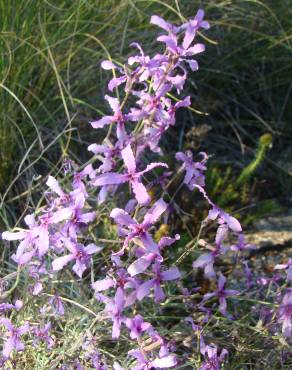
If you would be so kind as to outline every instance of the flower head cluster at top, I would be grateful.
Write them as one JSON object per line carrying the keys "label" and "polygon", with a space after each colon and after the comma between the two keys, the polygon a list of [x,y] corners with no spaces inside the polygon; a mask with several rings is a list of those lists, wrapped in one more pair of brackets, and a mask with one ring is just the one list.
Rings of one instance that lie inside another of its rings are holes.
{"label": "flower head cluster at top", "polygon": [[[145,158],[161,155],[160,139],[176,122],[176,110],[191,105],[190,96],[173,99],[171,93],[182,94],[189,70],[198,71],[197,57],[205,50],[204,44],[195,42],[199,29],[209,29],[209,24],[204,19],[204,12],[200,9],[194,18],[177,27],[154,15],[150,22],[159,27],[160,36],[156,40],[163,45],[164,50],[150,58],[138,43],[131,44],[138,52],[129,58],[123,68],[109,60],[102,61],[102,69],[115,72],[108,85],[109,95],[104,96],[113,112],[91,122],[91,126],[102,133],[108,129],[103,143],[90,145],[88,150],[94,154],[94,161],[100,164],[95,168],[91,163],[81,171],[71,171],[70,190],[50,175],[46,183],[49,189],[46,193],[47,204],[33,214],[27,215],[24,220],[28,228],[4,232],[1,238],[11,241],[21,241],[11,259],[27,271],[31,280],[30,292],[32,296],[48,298],[40,310],[43,324],[27,323],[17,327],[5,316],[1,320],[2,327],[6,328],[3,355],[4,362],[16,352],[24,350],[22,336],[31,335],[35,346],[40,342],[46,343],[48,350],[55,345],[50,333],[52,324],[44,319],[49,312],[57,317],[66,314],[64,302],[57,293],[49,294],[47,288],[52,278],[62,270],[67,269],[80,280],[102,254],[109,252],[102,242],[96,243],[99,237],[94,229],[99,209],[113,203],[118,194],[124,194],[119,200],[119,204],[124,200],[124,207],[109,209],[108,218],[117,225],[118,242],[110,246],[111,252],[106,273],[90,283],[98,307],[103,304],[100,320],[108,319],[112,324],[111,334],[113,339],[118,339],[122,332],[127,333],[133,345],[127,355],[132,370],[145,370],[174,367],[182,361],[175,353],[175,345],[158,332],[148,318],[139,313],[139,307],[144,304],[164,302],[172,286],[180,284],[190,317],[194,311],[199,312],[198,319],[187,318],[184,322],[188,328],[190,322],[195,333],[199,333],[200,351],[202,359],[200,369],[220,369],[228,354],[227,350],[212,343],[206,344],[204,326],[215,311],[229,319],[228,299],[239,294],[236,290],[226,288],[227,279],[216,267],[216,260],[232,250],[238,257],[246,245],[239,222],[214,204],[205,191],[205,174],[208,155],[200,152],[200,160],[196,161],[190,151],[177,153],[175,157],[181,165],[179,173],[184,173],[183,182],[190,191],[198,190],[209,206],[209,213],[202,225],[217,224],[217,230],[213,246],[201,240],[200,245],[206,249],[193,263],[193,268],[202,270],[205,278],[216,282],[214,291],[204,294],[199,303],[192,303],[192,292],[183,286],[184,273],[175,264],[170,265],[165,256],[165,250],[171,250],[179,239],[179,235],[165,235],[158,239],[153,235],[162,217],[165,223],[175,206],[167,191],[170,172],[167,164],[160,161],[145,163]],[[83,345],[84,356],[95,369],[109,369],[92,338],[87,338]],[[291,293],[288,289],[277,313],[285,335],[291,335]],[[13,304],[3,303],[0,309],[6,316],[11,310],[21,310],[22,303],[18,301]],[[161,186],[156,201],[152,196],[152,189],[158,182]],[[291,281],[291,264],[277,267],[287,271],[287,276]],[[123,369],[117,361],[113,365],[114,370]],[[76,368],[83,369],[81,362],[76,358]],[[228,235],[233,239],[233,245],[227,245]],[[205,306],[210,300],[214,302],[211,308]],[[119,89],[123,89],[123,94],[114,95]],[[244,261],[247,272],[249,266]]]}

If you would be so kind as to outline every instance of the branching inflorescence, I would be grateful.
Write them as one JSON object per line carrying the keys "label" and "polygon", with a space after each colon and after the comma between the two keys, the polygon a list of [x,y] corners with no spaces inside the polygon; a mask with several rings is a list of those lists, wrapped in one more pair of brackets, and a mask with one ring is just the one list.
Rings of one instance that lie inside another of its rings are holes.
{"label": "branching inflorescence", "polygon": [[[119,208],[104,207],[108,210],[107,217],[116,224],[120,243],[113,244],[110,258],[107,262],[107,273],[91,283],[92,292],[96,300],[105,306],[99,316],[112,322],[112,338],[118,340],[124,330],[133,344],[128,353],[131,369],[171,368],[183,363],[181,358],[175,354],[175,348],[155,330],[155,325],[143,318],[141,305],[164,302],[166,298],[169,284],[180,281],[182,287],[186,273],[165,258],[165,250],[170,251],[179,239],[179,235],[164,235],[158,239],[154,236],[155,228],[162,218],[167,221],[169,213],[173,212],[173,200],[168,194],[168,185],[171,181],[167,163],[159,162],[144,163],[146,159],[161,155],[160,139],[176,122],[176,110],[192,105],[189,96],[173,101],[169,94],[174,91],[179,95],[183,91],[189,69],[195,72],[198,68],[197,56],[205,50],[204,44],[195,42],[199,29],[209,29],[209,23],[203,20],[204,12],[200,9],[194,18],[177,27],[154,15],[150,22],[159,27],[161,35],[157,39],[164,47],[164,52],[151,57],[146,55],[138,43],[131,44],[139,52],[130,58],[123,68],[108,60],[103,61],[101,67],[115,72],[107,87],[112,95],[118,88],[123,89],[123,96],[119,90],[119,98],[107,95],[105,97],[113,113],[90,123],[97,130],[108,128],[107,134],[102,144],[91,144],[88,149],[101,164],[95,169],[91,163],[81,171],[72,173],[71,190],[67,192],[56,179],[50,176],[46,183],[49,189],[46,193],[47,204],[34,215],[27,215],[25,219],[28,229],[3,232],[2,238],[11,241],[20,240],[19,244],[12,258],[20,268],[27,271],[31,280],[30,294],[46,297],[47,284],[64,269],[72,270],[79,279],[83,278],[86,271],[93,266],[95,257],[108,250],[102,244],[97,246],[92,237],[98,233],[96,219],[99,208],[118,200]],[[227,308],[229,296],[237,296],[240,292],[225,288],[228,279],[215,267],[216,260],[232,250],[238,257],[246,246],[240,223],[213,203],[205,191],[205,177],[207,154],[200,153],[201,160],[195,161],[191,152],[178,152],[174,158],[182,164],[179,172],[184,173],[183,183],[191,191],[197,190],[209,205],[209,212],[202,224],[202,229],[211,224],[218,225],[214,245],[210,245],[201,239],[197,242],[207,249],[193,263],[193,269],[201,269],[207,279],[217,281],[213,292],[204,294],[200,302],[187,307],[205,313],[197,318],[187,317],[184,321],[187,327],[190,322],[199,339],[198,356],[202,355],[200,369],[219,369],[228,354],[227,350],[207,341],[204,334],[204,326],[215,311],[230,319]],[[16,328],[8,318],[3,316],[1,323],[6,330],[3,352],[3,364],[15,352],[24,350],[23,335],[31,335],[34,344],[45,342],[49,351],[55,345],[50,333],[52,324],[48,321],[38,325],[26,323]],[[287,290],[277,314],[285,336],[291,335],[291,291]],[[84,356],[95,369],[108,369],[91,339],[83,343]],[[39,310],[43,319],[48,311],[57,316],[65,315],[65,306],[56,291]],[[0,310],[2,314],[22,310],[22,303],[18,300],[15,304],[1,303]],[[291,281],[291,263],[276,268],[287,270],[287,276]],[[157,196],[154,200],[152,188],[157,182],[161,185]],[[180,288],[186,300],[192,293],[186,288]],[[123,369],[116,360],[113,369]],[[225,244],[229,235],[233,241],[232,245]],[[211,308],[204,305],[211,300],[215,302]],[[75,368],[83,369],[80,360]],[[124,196],[118,198],[122,188]],[[145,347],[144,343],[155,344]],[[243,261],[247,272],[247,262]],[[249,284],[251,279],[247,273]]]}

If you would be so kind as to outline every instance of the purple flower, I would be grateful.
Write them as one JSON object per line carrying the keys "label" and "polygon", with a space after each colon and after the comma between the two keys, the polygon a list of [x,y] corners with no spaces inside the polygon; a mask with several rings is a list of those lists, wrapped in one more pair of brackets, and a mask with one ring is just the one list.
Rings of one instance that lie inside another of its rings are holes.
{"label": "purple flower", "polygon": [[155,15],[154,14],[151,18],[150,23],[156,25],[161,28],[168,32],[170,34],[176,34],[178,33],[180,28],[175,26],[172,24],[165,21],[162,17]]}
{"label": "purple flower", "polygon": [[72,186],[74,190],[78,190],[79,192],[83,193],[86,198],[88,195],[86,189],[86,187],[83,181],[86,181],[86,178],[92,178],[95,174],[96,171],[93,169],[92,164],[90,164],[86,166],[85,167],[82,171],[78,172],[74,172],[74,178],[73,176]]}
{"label": "purple flower", "polygon": [[128,116],[131,121],[138,121],[142,119],[148,118],[150,122],[155,122],[155,123],[159,122],[169,124],[168,119],[169,117],[165,109],[171,104],[168,99],[164,98],[164,96],[171,88],[171,84],[164,84],[163,87],[156,91],[154,95],[152,95],[144,91],[137,93],[140,99],[136,102],[140,107],[140,109],[132,108]]}
{"label": "purple flower", "polygon": [[156,369],[165,368],[169,368],[174,367],[177,363],[175,356],[170,354],[158,357],[153,360],[148,359],[148,355],[146,358],[145,352],[138,349],[133,349],[128,352],[129,355],[133,357],[137,360],[137,365],[131,368],[133,370],[149,370],[153,368]]}
{"label": "purple flower", "polygon": [[96,212],[83,212],[85,204],[85,198],[84,194],[77,189],[71,193],[71,198],[72,200],[69,208],[72,214],[70,218],[64,225],[62,229],[62,233],[68,233],[71,238],[76,238],[81,226],[88,224],[93,221],[96,217]]}
{"label": "purple flower", "polygon": [[127,247],[130,241],[140,240],[146,251],[159,254],[159,249],[157,245],[153,240],[151,236],[148,231],[159,218],[166,209],[168,205],[160,198],[146,214],[141,224],[137,222],[125,211],[121,209],[117,208],[113,209],[110,215],[120,227],[119,230],[120,235],[126,237],[122,250],[117,253],[122,254],[124,249]]}
{"label": "purple flower", "polygon": [[89,267],[90,263],[90,255],[99,252],[102,248],[97,246],[94,244],[90,244],[85,247],[81,244],[80,244],[68,239],[64,239],[65,246],[71,253],[63,256],[56,259],[52,262],[53,271],[59,271],[67,264],[71,261],[76,261],[73,267],[73,271],[81,278],[85,270]]}
{"label": "purple flower", "polygon": [[213,297],[218,297],[219,301],[219,310],[222,314],[226,316],[227,312],[226,310],[227,306],[227,302],[226,299],[227,297],[239,294],[239,292],[235,290],[231,290],[225,289],[224,288],[226,281],[226,279],[222,273],[220,273],[219,276],[218,283],[218,287],[216,291],[212,293],[208,293],[204,295],[202,303],[208,300]]}
{"label": "purple flower", "polygon": [[179,152],[176,154],[175,158],[183,162],[183,167],[182,167],[186,172],[184,179],[184,183],[188,186],[190,190],[195,190],[193,189],[197,186],[196,185],[204,186],[205,184],[205,177],[203,173],[207,168],[206,168],[205,164],[208,158],[206,154],[202,152],[200,153],[203,157],[202,161],[200,162],[194,162],[193,160],[193,156],[191,152],[192,151],[187,151],[186,154]]}
{"label": "purple flower", "polygon": [[132,150],[130,145],[129,145],[121,151],[122,158],[127,168],[127,173],[122,174],[116,173],[111,172],[105,173],[97,177],[92,183],[96,186],[102,186],[106,185],[119,184],[129,182],[131,185],[136,198],[139,204],[147,204],[150,200],[150,198],[145,187],[139,179],[147,172],[153,169],[158,166],[167,167],[167,165],[163,163],[152,163],[148,165],[144,171],[137,172],[136,167],[136,161]]}
{"label": "purple flower", "polygon": [[155,302],[158,302],[164,300],[165,296],[164,292],[161,286],[162,282],[167,281],[175,280],[181,278],[181,275],[177,267],[172,267],[169,269],[161,272],[161,267],[160,263],[155,263],[152,268],[154,276],[154,278],[146,281],[139,286],[137,290],[137,296],[138,300],[142,300],[144,297],[149,295],[152,288],[154,289]]}
{"label": "purple flower", "polygon": [[228,227],[228,228],[237,233],[240,233],[242,230],[241,226],[238,220],[232,216],[231,216],[216,206],[214,204],[213,207],[209,212],[207,219],[214,221],[218,218],[218,221],[220,224],[225,223]]}
{"label": "purple flower", "polygon": [[[107,304],[111,299],[99,293],[105,291],[111,288],[121,288],[124,293],[125,307],[131,306],[136,300],[136,289],[139,283],[136,279],[131,277],[127,272],[127,270],[121,268],[115,271],[115,276],[99,280],[93,283],[92,286],[96,293],[96,298],[101,301]],[[126,296],[126,292],[130,290],[130,293]]]}
{"label": "purple flower", "polygon": [[162,63],[168,61],[168,57],[157,54],[152,58],[148,57],[150,56],[145,56],[144,52],[140,45],[135,42],[130,45],[134,47],[135,47],[140,51],[140,55],[133,56],[129,57],[128,62],[129,65],[132,66],[135,64],[139,64],[140,65],[131,75],[132,79],[138,80],[140,83],[147,80],[148,79],[153,75],[158,68],[160,68]]}
{"label": "purple flower", "polygon": [[7,232],[2,233],[2,238],[9,241],[16,240],[22,240],[17,249],[16,253],[12,257],[14,261],[21,265],[28,263],[37,253],[39,257],[44,256],[47,252],[49,248],[49,239],[50,235],[49,230],[50,225],[57,224],[62,221],[71,217],[72,211],[68,208],[65,208],[54,211],[56,212],[48,212],[39,217],[40,224],[37,223],[33,215],[27,215],[24,219],[30,230],[25,230],[18,232]]}
{"label": "purple flower", "polygon": [[217,230],[215,241],[215,248],[210,246],[207,248],[211,249],[211,253],[203,254],[194,262],[193,263],[193,268],[203,268],[205,277],[212,279],[216,276],[213,265],[214,265],[215,259],[221,254],[225,254],[228,249],[228,247],[227,247],[222,244],[227,234],[228,229],[226,225],[222,224]]}
{"label": "purple flower", "polygon": [[283,324],[282,325],[282,331],[284,336],[288,338],[292,338],[292,291],[288,289],[288,291],[284,296],[281,304],[278,311],[278,321]]}
{"label": "purple flower", "polygon": [[288,261],[286,264],[278,264],[273,268],[276,270],[286,270],[287,276],[287,280],[291,282],[292,282],[292,260],[290,257]]}
{"label": "purple flower", "polygon": [[130,72],[127,65],[126,65],[122,68],[119,67],[115,65],[112,61],[108,60],[104,60],[101,64],[101,67],[106,70],[111,70],[120,71],[118,72],[122,75],[121,76],[112,78],[109,82],[108,84],[108,88],[111,92],[116,88],[122,84],[126,83],[125,90],[127,93],[131,89],[133,81],[137,79],[137,75],[136,71],[132,72]]}
{"label": "purple flower", "polygon": [[183,47],[184,49],[188,49],[191,44],[192,43],[197,32],[200,28],[209,29],[210,27],[209,23],[203,20],[204,16],[204,11],[201,9],[199,9],[194,19],[192,19],[187,22],[180,27],[181,29],[185,29],[185,35],[183,41]]}
{"label": "purple flower", "polygon": [[23,306],[23,301],[19,300],[17,300],[16,299],[15,304],[5,303],[0,303],[0,313],[3,313],[9,310],[15,309],[15,310],[19,311]]}
{"label": "purple flower", "polygon": [[229,248],[233,251],[241,252],[242,251],[245,249],[255,249],[256,247],[256,246],[251,244],[247,244],[245,241],[245,238],[243,234],[239,234],[238,236],[238,240],[237,244],[229,246],[231,247]]}
{"label": "purple flower", "polygon": [[200,346],[200,350],[202,354],[204,357],[204,362],[200,368],[197,370],[219,370],[221,369],[221,365],[224,361],[225,356],[228,355],[228,351],[225,349],[222,350],[219,356],[218,355],[218,349],[216,345],[212,343],[209,345],[205,345],[202,335],[201,337]]}
{"label": "purple flower", "polygon": [[32,333],[34,334],[34,338],[33,343],[35,345],[39,342],[43,342],[47,343],[47,347],[51,349],[54,344],[54,341],[52,337],[49,334],[49,332],[51,328],[51,324],[50,322],[46,324],[42,328],[41,326],[32,328]]}
{"label": "purple flower", "polygon": [[122,112],[121,109],[118,99],[105,95],[105,97],[114,113],[114,115],[112,116],[105,116],[100,119],[96,121],[91,122],[92,127],[95,128],[102,128],[107,125],[109,125],[115,123],[117,126],[117,136],[119,140],[119,141],[124,142],[127,136],[124,125],[127,118],[126,117]]}
{"label": "purple flower", "polygon": [[[181,46],[178,45],[178,41],[176,36],[174,35],[170,35],[166,36],[158,36],[157,40],[165,43],[167,47],[167,50],[171,52],[173,56],[177,61],[177,66],[179,66],[181,62],[187,63],[191,70],[194,71],[198,70],[198,64],[196,60],[188,59],[187,58],[203,52],[205,51],[205,45],[200,43],[195,44],[194,46],[190,46],[186,48],[183,45]],[[180,91],[182,88],[181,86]]]}
{"label": "purple flower", "polygon": [[104,173],[109,172],[113,170],[116,164],[115,158],[116,156],[120,156],[121,151],[120,144],[118,141],[114,147],[110,142],[108,145],[104,145],[92,144],[87,149],[97,155],[97,157],[102,163],[97,170],[97,172]]}
{"label": "purple flower", "polygon": [[247,287],[248,289],[252,287],[253,283],[253,275],[251,270],[248,265],[248,262],[247,261],[243,261],[244,268],[244,272],[246,277],[247,283]]}
{"label": "purple flower", "polygon": [[116,284],[115,280],[109,277],[102,279],[97,281],[93,283],[92,284],[92,288],[96,291],[94,292],[100,293],[98,292],[104,291],[116,286]]}
{"label": "purple flower", "polygon": [[122,312],[124,308],[125,304],[125,299],[123,289],[119,287],[116,292],[115,296],[113,299],[109,299],[107,303],[104,311],[108,314],[112,320],[113,324],[112,331],[112,337],[113,339],[117,339],[120,335],[120,331],[121,325],[124,320],[124,317],[122,316]]}
{"label": "purple flower", "polygon": [[156,253],[149,253],[145,254],[136,260],[131,264],[130,265],[127,270],[131,276],[134,276],[143,272],[149,267],[151,263],[155,261],[162,262],[163,260],[162,256],[160,254]]}
{"label": "purple flower", "polygon": [[93,171],[92,166],[88,165],[83,171],[79,173],[75,173],[73,181],[74,190],[68,194],[63,191],[60,186],[57,180],[50,175],[46,183],[50,188],[50,189],[60,197],[54,200],[52,209],[56,205],[61,205],[65,204],[70,212],[70,218],[65,224],[62,229],[63,234],[68,232],[71,237],[74,238],[76,237],[77,233],[82,225],[87,224],[93,221],[96,216],[95,212],[90,212],[86,213],[82,212],[85,206],[85,202],[87,195],[85,188],[80,184],[83,184],[81,180],[82,177],[87,175]]}
{"label": "purple flower", "polygon": [[50,298],[49,302],[48,302],[51,307],[56,315],[64,316],[65,312],[64,306],[61,299],[58,295],[57,293]]}
{"label": "purple flower", "polygon": [[[198,69],[198,65],[196,61],[187,59],[189,57],[204,51],[206,47],[202,44],[196,44],[192,47],[191,45],[197,32],[199,28],[209,29],[209,22],[203,21],[204,13],[202,10],[199,10],[196,15],[194,19],[191,20],[179,27],[176,27],[166,22],[161,18],[157,16],[152,16],[151,21],[152,24],[155,24],[163,29],[168,32],[168,35],[159,36],[157,40],[165,43],[169,52],[171,53],[174,58],[178,63],[174,65],[179,66],[179,62],[183,61],[187,63],[191,69],[193,71]],[[181,46],[178,45],[178,34],[180,30],[185,30],[185,36],[184,34],[183,42]]]}
{"label": "purple flower", "polygon": [[129,318],[126,319],[125,323],[127,327],[130,331],[130,335],[131,339],[136,339],[140,337],[143,332],[148,330],[151,328],[151,324],[147,322],[144,322],[144,321],[141,315],[136,315],[133,319]]}
{"label": "purple flower", "polygon": [[18,351],[16,352],[23,351],[25,347],[23,343],[22,343],[20,339],[22,335],[23,335],[29,331],[29,325],[27,322],[18,328],[14,327],[10,320],[7,318],[0,318],[0,323],[5,326],[7,330],[6,334],[8,337],[3,347],[3,354],[4,358],[9,358],[13,350]]}

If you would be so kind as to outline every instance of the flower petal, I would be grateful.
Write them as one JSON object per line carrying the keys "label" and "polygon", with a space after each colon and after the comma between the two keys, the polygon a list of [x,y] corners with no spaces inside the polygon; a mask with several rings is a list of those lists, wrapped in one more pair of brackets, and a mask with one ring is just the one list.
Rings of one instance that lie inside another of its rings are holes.
{"label": "flower petal", "polygon": [[136,171],[136,163],[134,155],[130,145],[127,145],[121,152],[122,157],[125,164],[127,168],[129,173],[135,173]]}
{"label": "flower petal", "polygon": [[107,172],[109,173],[105,173],[95,178],[94,182],[93,180],[93,185],[98,186],[110,185],[115,184],[120,184],[126,182],[128,179],[128,175],[115,173],[113,172]]}
{"label": "flower petal", "polygon": [[151,199],[145,187],[139,180],[136,179],[131,181],[132,188],[136,198],[139,204],[144,205],[146,205],[150,200]]}
{"label": "flower petal", "polygon": [[71,261],[74,260],[74,256],[71,254],[63,256],[62,256],[56,259],[52,262],[53,271],[58,271],[62,269],[63,269],[63,267]]}

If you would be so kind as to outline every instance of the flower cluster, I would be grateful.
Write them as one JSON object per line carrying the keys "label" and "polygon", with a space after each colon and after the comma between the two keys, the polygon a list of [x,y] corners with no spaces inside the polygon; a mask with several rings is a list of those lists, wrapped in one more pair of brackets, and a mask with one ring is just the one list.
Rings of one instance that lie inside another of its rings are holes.
{"label": "flower cluster", "polygon": [[[45,292],[45,284],[66,268],[72,269],[73,277],[82,279],[101,253],[110,251],[102,245],[96,245],[98,223],[96,217],[100,206],[108,211],[107,217],[115,224],[120,243],[113,245],[104,276],[91,282],[91,289],[98,305],[102,304],[101,320],[110,321],[112,339],[117,340],[123,332],[128,333],[133,345],[128,354],[133,370],[173,367],[181,361],[175,354],[175,347],[159,333],[155,326],[139,313],[139,306],[153,302],[158,305],[166,300],[170,290],[178,289],[178,283],[183,286],[185,273],[174,262],[170,263],[166,255],[180,238],[178,234],[155,237],[155,231],[175,208],[174,200],[168,195],[167,188],[172,172],[168,171],[168,164],[160,161],[145,163],[146,159],[163,154],[159,140],[176,122],[176,110],[191,105],[190,96],[182,97],[173,102],[172,93],[182,94],[189,70],[198,71],[197,55],[205,51],[205,45],[195,42],[199,30],[209,28],[208,22],[204,21],[204,12],[200,9],[194,18],[176,27],[158,16],[152,16],[151,23],[159,27],[161,33],[157,39],[163,46],[163,52],[152,57],[146,55],[139,43],[132,44],[137,53],[131,56],[123,68],[108,60],[102,61],[102,69],[115,72],[108,85],[109,93],[105,98],[113,112],[92,122],[91,126],[102,134],[108,128],[105,140],[100,144],[93,144],[88,147],[99,166],[88,165],[81,171],[72,171],[64,180],[64,185],[51,176],[47,179],[46,205],[24,219],[28,229],[3,232],[2,239],[20,242],[12,258],[21,268],[26,269],[33,282],[31,289],[32,295],[50,297],[40,311],[41,316],[50,311],[56,316],[65,315],[65,308],[57,292],[50,294]],[[187,306],[201,313],[195,321],[189,317],[186,321],[191,323],[194,331],[200,335],[199,345],[203,363],[200,369],[220,369],[229,351],[212,343],[206,344],[204,325],[216,311],[230,319],[227,306],[229,298],[240,294],[237,290],[225,288],[228,279],[216,267],[217,260],[228,253],[234,253],[238,258],[247,247],[239,221],[215,205],[209,197],[205,189],[206,153],[199,153],[201,159],[196,162],[191,151],[177,153],[175,157],[181,164],[178,173],[184,172],[183,184],[191,191],[198,190],[209,206],[209,212],[202,224],[202,228],[212,225],[216,227],[214,244],[200,239],[198,244],[206,250],[192,263],[194,271],[202,270],[205,278],[216,283],[217,288],[203,295],[201,301]],[[4,360],[10,358],[13,351],[24,351],[22,336],[29,333],[33,338],[34,346],[43,341],[49,350],[55,344],[50,332],[53,324],[49,322],[34,326],[27,323],[15,328],[9,319],[3,317],[0,322],[7,330],[3,353]],[[83,343],[84,358],[96,369],[109,369],[92,338]],[[291,292],[287,290],[277,313],[285,336],[291,335]],[[1,313],[21,309],[22,305],[18,301],[13,304],[6,303],[0,306]],[[291,265],[291,261],[286,265],[279,265],[277,269],[285,269],[291,281]],[[153,188],[157,183],[161,185],[157,198],[153,199]],[[119,207],[110,209],[105,200],[111,205],[118,195]],[[193,294],[186,288],[181,288],[185,300]],[[124,95],[118,94],[119,98],[110,96],[123,86]],[[76,368],[83,369],[82,363],[76,358]],[[119,370],[123,367],[115,361],[113,368]],[[71,178],[70,191],[65,191]],[[247,272],[248,268],[247,262],[242,260]]]}

